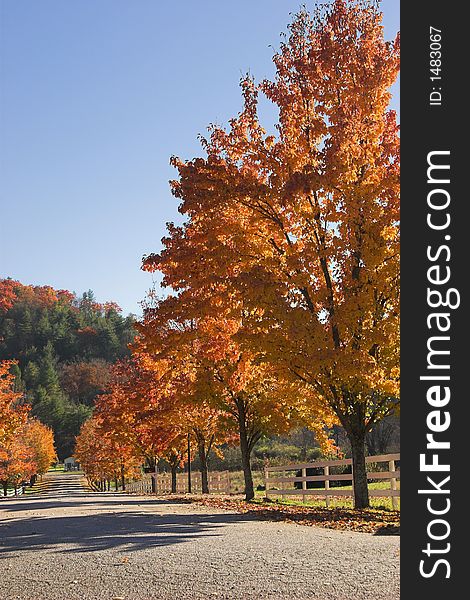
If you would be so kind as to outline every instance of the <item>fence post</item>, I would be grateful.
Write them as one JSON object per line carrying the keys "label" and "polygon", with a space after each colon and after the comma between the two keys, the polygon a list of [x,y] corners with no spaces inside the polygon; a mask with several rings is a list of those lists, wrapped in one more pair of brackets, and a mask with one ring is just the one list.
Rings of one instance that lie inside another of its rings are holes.
{"label": "fence post", "polygon": [[[392,496],[392,508],[395,510],[399,509],[398,508],[398,500],[396,496]],[[390,473],[395,471],[395,461],[393,460],[389,461],[388,465]],[[396,490],[397,488],[396,482],[396,478],[391,478],[390,480],[390,484],[391,490]]]}
{"label": "fence post", "polygon": [[[355,506],[355,502],[354,483],[354,466],[352,462],[351,463],[351,475],[352,493],[352,503],[353,507]],[[366,464],[366,471],[367,469],[367,462]],[[368,484],[368,479],[367,482]],[[369,484],[368,487],[369,489]]]}
{"label": "fence post", "polygon": [[[329,508],[330,504],[330,501],[328,491],[325,496],[326,507]],[[329,470],[329,466],[325,466],[324,469],[324,473],[325,477],[329,476],[330,472]],[[330,484],[329,479],[325,479],[325,489],[326,491],[330,489]]]}
{"label": "fence post", "polygon": [[[305,481],[306,475],[307,477],[307,472],[306,468],[302,468],[302,479],[303,477],[302,484],[302,490],[306,490],[307,488],[307,482]],[[302,496],[302,501],[305,505],[306,501],[306,496],[304,493]]]}
{"label": "fence post", "polygon": [[265,498],[267,499],[269,498],[268,493],[268,483],[269,471],[268,467],[265,467]]}

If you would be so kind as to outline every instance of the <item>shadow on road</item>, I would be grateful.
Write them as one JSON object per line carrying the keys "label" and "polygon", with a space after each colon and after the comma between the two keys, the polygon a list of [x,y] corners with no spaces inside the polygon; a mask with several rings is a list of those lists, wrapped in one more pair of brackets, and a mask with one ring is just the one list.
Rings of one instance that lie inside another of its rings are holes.
{"label": "shadow on road", "polygon": [[37,496],[22,497],[0,502],[0,550],[6,553],[26,549],[51,550],[58,553],[85,553],[113,549],[121,549],[126,552],[176,544],[204,537],[221,535],[221,528],[231,523],[251,520],[251,517],[227,513],[207,513],[192,509],[185,503],[170,503],[162,499],[143,497],[130,497],[121,493],[99,493],[84,489],[82,476],[75,474],[61,474],[53,473],[46,476],[48,484],[45,492]]}
{"label": "shadow on road", "polygon": [[[0,550],[13,552],[24,549],[37,550],[51,549],[58,553],[84,553],[114,549],[130,552],[160,546],[174,545],[204,537],[222,535],[220,529],[231,523],[252,520],[239,514],[199,514],[191,512],[186,514],[128,511],[120,511],[119,503],[114,506],[100,506],[101,513],[94,514],[91,505],[89,514],[68,516],[65,512],[59,516],[30,516],[11,518],[0,521]],[[40,503],[29,506],[29,510],[38,510],[48,508],[49,503]],[[122,504],[137,504],[137,500],[124,500]],[[76,503],[62,502],[59,507],[67,507]],[[87,510],[86,504],[82,502],[80,508]],[[56,503],[50,508],[58,508]]]}

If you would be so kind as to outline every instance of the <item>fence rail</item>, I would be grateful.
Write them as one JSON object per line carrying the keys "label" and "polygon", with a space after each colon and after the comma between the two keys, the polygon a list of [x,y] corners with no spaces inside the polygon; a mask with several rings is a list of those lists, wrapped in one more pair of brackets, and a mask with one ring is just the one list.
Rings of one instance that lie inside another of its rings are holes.
{"label": "fence rail", "polygon": [[[171,473],[164,473],[152,474],[145,475],[142,479],[128,483],[126,486],[128,492],[149,494],[152,493],[152,477],[155,481],[155,494],[167,494],[171,493]],[[220,472],[212,472],[208,474],[209,491],[212,493],[222,493],[229,494],[231,490],[230,474],[228,470]],[[188,473],[177,473],[176,490],[177,493],[188,493]],[[200,472],[191,472],[191,491],[194,493],[202,493],[202,476]]]}
{"label": "fence rail", "polygon": [[144,494],[151,493],[151,477],[144,477],[142,479],[126,483],[126,490],[127,492]]}
{"label": "fence rail", "polygon": [[[304,503],[308,496],[316,496],[325,497],[326,506],[329,506],[331,497],[338,496],[354,497],[353,473],[331,473],[329,469],[341,469],[352,465],[352,459],[344,459],[342,460],[322,460],[309,463],[302,463],[269,467],[265,468],[266,497],[275,496],[296,496],[301,495]],[[400,479],[400,470],[396,468],[396,462],[400,460],[400,453],[365,457],[367,465],[375,465],[388,462],[387,471],[368,470],[367,475],[368,480],[390,480],[390,489],[370,489],[368,494],[372,497],[390,497],[394,509],[398,509],[398,499],[401,493],[397,487],[397,479]],[[343,489],[336,487],[330,487],[330,482],[337,481],[351,482],[352,489]],[[324,482],[324,488],[316,488],[308,487],[308,482]],[[307,470],[315,470],[323,470],[323,474],[307,474]],[[296,471],[295,476],[288,476],[291,471]]]}
{"label": "fence rail", "polygon": [[[13,489],[8,489],[7,492],[7,497],[18,496],[23,495],[23,488],[24,487],[20,486],[16,489],[16,491]],[[3,496],[3,490],[1,493],[3,498],[4,497],[6,496]]]}

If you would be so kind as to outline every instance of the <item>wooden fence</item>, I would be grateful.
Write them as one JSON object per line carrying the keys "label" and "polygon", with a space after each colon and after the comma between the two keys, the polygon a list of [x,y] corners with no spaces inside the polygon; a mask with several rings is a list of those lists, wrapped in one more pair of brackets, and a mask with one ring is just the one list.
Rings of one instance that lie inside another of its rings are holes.
{"label": "wooden fence", "polygon": [[[353,485],[353,473],[344,473],[344,467],[352,466],[352,459],[344,459],[342,460],[317,461],[310,463],[303,463],[269,467],[265,468],[266,492],[266,497],[275,496],[295,496],[300,495],[305,503],[309,495],[325,497],[326,506],[330,506],[330,498],[336,496],[354,497],[354,489],[341,489],[341,487],[331,487],[329,482],[338,481],[349,482],[345,485]],[[388,463],[387,470],[368,470],[367,475],[368,480],[390,480],[390,489],[370,489],[368,494],[372,497],[391,497],[393,509],[397,509],[400,492],[397,488],[397,479],[400,479],[400,471],[396,467],[396,461],[400,461],[400,454],[388,454],[366,457],[366,463],[372,467],[376,467],[382,463]],[[308,487],[308,482],[323,482],[323,488]],[[324,474],[307,475],[307,470],[322,470]],[[291,471],[297,472],[292,476]]]}
{"label": "wooden fence", "polygon": [[[146,474],[142,479],[128,483],[126,486],[127,492],[140,493],[152,493],[152,483],[151,479],[154,478],[156,485],[156,494],[167,494],[171,493],[171,473],[163,473],[153,474]],[[230,474],[228,470],[220,472],[211,472],[208,476],[209,489],[210,493],[219,493],[229,494],[231,490]],[[177,478],[176,493],[188,493],[188,473],[178,473]],[[202,493],[202,477],[200,472],[191,472],[191,489],[192,493]]]}
{"label": "wooden fence", "polygon": [[[7,497],[24,495],[23,494],[24,492],[24,490],[22,486],[19,486],[16,490],[16,491],[13,489],[8,489],[7,492]],[[3,496],[3,490],[2,488],[0,492],[2,498],[6,496]]]}
{"label": "wooden fence", "polygon": [[151,480],[150,476],[144,476],[142,479],[129,482],[126,483],[126,491],[131,493],[135,493],[144,494],[151,493]]}

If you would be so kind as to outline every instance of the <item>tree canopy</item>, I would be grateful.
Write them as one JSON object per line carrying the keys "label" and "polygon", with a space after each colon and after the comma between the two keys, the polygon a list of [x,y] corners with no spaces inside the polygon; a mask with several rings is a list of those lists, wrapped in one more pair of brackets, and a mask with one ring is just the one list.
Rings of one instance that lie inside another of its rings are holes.
{"label": "tree canopy", "polygon": [[[250,77],[242,78],[243,111],[231,120],[227,129],[212,125],[208,138],[201,139],[205,155],[191,160],[171,159],[180,176],[171,186],[186,222],[181,226],[169,225],[162,252],[146,257],[144,269],[163,273],[163,284],[171,289],[179,313],[202,324],[211,316],[240,324],[230,335],[243,351],[259,357],[259,364],[270,364],[286,381],[297,382],[314,407],[335,416],[347,432],[353,452],[355,501],[357,507],[368,506],[364,442],[368,430],[398,407],[399,369],[399,140],[395,112],[389,109],[390,89],[399,71],[399,38],[391,42],[384,41],[381,14],[375,3],[337,0],[312,12],[300,10],[289,27],[289,34],[274,57],[276,77],[258,84]],[[268,135],[259,122],[258,94],[263,94],[278,110],[277,135]]]}

